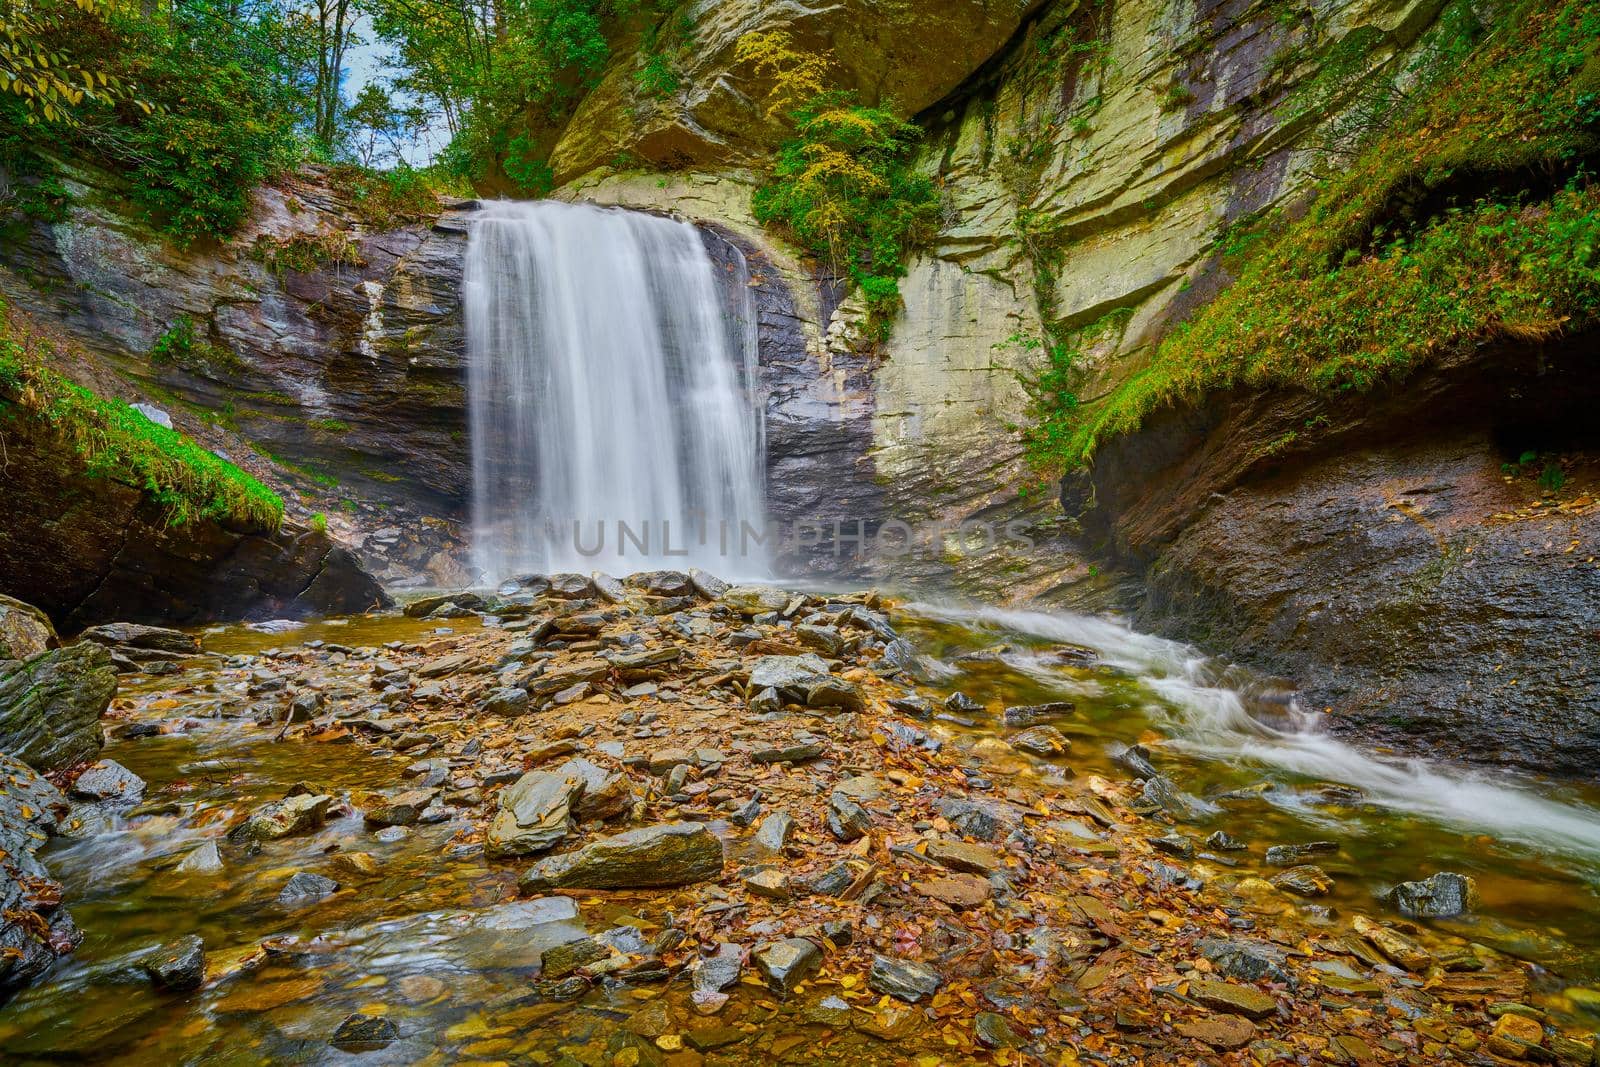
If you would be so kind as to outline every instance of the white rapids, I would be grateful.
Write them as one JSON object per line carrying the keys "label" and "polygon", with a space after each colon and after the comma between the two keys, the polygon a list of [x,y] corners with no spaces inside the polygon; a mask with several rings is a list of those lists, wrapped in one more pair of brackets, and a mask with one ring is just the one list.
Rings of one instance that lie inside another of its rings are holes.
{"label": "white rapids", "polygon": [[1176,747],[1201,757],[1272,768],[1313,779],[1342,783],[1362,790],[1370,803],[1423,818],[1466,833],[1487,833],[1508,841],[1581,859],[1587,867],[1600,860],[1600,811],[1539,795],[1534,785],[1510,776],[1410,758],[1386,758],[1332,737],[1322,727],[1322,716],[1293,707],[1270,722],[1251,714],[1239,692],[1221,683],[1215,664],[1184,644],[1139,633],[1113,620],[1073,614],[915,604],[902,610],[954,623],[1088,646],[1098,651],[1104,663],[1137,674],[1162,703],[1154,710],[1165,718]]}

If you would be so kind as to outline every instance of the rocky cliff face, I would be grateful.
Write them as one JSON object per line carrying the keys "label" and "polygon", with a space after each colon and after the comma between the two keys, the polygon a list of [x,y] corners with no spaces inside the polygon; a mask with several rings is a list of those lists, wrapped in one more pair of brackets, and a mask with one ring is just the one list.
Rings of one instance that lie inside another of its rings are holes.
{"label": "rocky cliff face", "polygon": [[0,245],[0,285],[7,300],[61,326],[96,356],[99,366],[75,369],[107,395],[146,400],[165,411],[178,427],[285,491],[293,515],[327,514],[329,527],[390,581],[419,575],[448,584],[465,580],[454,558],[460,535],[455,525],[468,483],[459,283],[464,240],[458,212],[374,232],[363,221],[357,204],[321,171],[261,189],[249,226],[230,245],[178,249],[128,214],[112,176],[74,166],[68,169],[69,213],[61,222],[35,224],[23,240]]}
{"label": "rocky cliff face", "polygon": [[291,523],[276,531],[200,518],[180,526],[169,525],[165,512],[138,487],[112,478],[86,476],[67,445],[42,426],[21,419],[0,422],[5,452],[6,512],[0,523],[0,582],[7,593],[44,610],[67,633],[107,620],[189,625],[216,620],[257,619],[355,613],[387,605],[383,588],[325,533]]}

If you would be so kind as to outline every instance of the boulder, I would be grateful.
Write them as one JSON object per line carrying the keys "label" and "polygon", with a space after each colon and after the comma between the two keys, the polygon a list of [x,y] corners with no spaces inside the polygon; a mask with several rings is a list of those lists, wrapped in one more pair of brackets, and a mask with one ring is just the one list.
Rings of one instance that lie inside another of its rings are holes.
{"label": "boulder", "polygon": [[780,870],[766,869],[747,876],[742,882],[749,895],[778,900],[789,900],[793,895],[793,887],[789,876]]}
{"label": "boulder", "polygon": [[504,687],[494,691],[486,698],[481,706],[481,710],[488,714],[509,718],[522,715],[530,709],[530,696],[526,690],[518,687]]}
{"label": "boulder", "polygon": [[1210,979],[1198,979],[1190,983],[1189,996],[1205,1006],[1214,1010],[1243,1015],[1253,1019],[1260,1019],[1275,1013],[1277,1008],[1277,998],[1254,987]]}
{"label": "boulder", "polygon": [[716,576],[697,568],[691,568],[688,573],[691,584],[695,592],[703,598],[714,600],[723,596],[730,588],[729,584]]}
{"label": "boulder", "polygon": [[1383,898],[1405,916],[1424,918],[1448,918],[1464,914],[1475,908],[1478,898],[1476,881],[1470,877],[1452,872],[1439,872],[1423,880],[1400,883],[1387,892]]}
{"label": "boulder", "polygon": [[927,859],[947,869],[964,873],[987,875],[1003,870],[1005,865],[1000,856],[992,850],[980,846],[946,838],[939,838],[928,842],[925,854]]}
{"label": "boulder", "polygon": [[752,956],[752,960],[768,988],[781,998],[787,998],[799,984],[821,967],[822,953],[814,943],[804,938],[789,938],[758,948]]}
{"label": "boulder", "polygon": [[142,961],[141,967],[157,988],[175,992],[191,991],[200,987],[204,982],[205,972],[204,944],[200,936],[190,935],[173,944],[161,948]]}
{"label": "boulder", "polygon": [[747,618],[751,618],[769,613],[782,611],[787,605],[790,598],[787,593],[766,587],[750,586],[732,586],[723,591],[719,598],[720,602]]}
{"label": "boulder", "polygon": [[936,970],[920,962],[881,955],[875,955],[868,977],[868,986],[876,992],[914,1003],[933,995],[943,983],[943,978]]}
{"label": "boulder", "polygon": [[859,712],[865,709],[865,699],[859,687],[852,682],[839,677],[831,676],[815,682],[808,687],[805,694],[805,705],[809,708],[837,709],[846,712]]}
{"label": "boulder", "polygon": [[230,840],[238,841],[279,839],[320,827],[324,821],[334,798],[327,795],[303,793],[263,805],[230,830],[228,836]]}
{"label": "boulder", "polygon": [[835,793],[830,797],[826,819],[827,827],[832,834],[841,841],[850,842],[860,839],[870,833],[872,826],[872,819],[869,813],[860,805],[843,794]]}
{"label": "boulder", "polygon": [[755,843],[764,850],[774,853],[781,853],[787,846],[793,834],[795,826],[794,819],[787,812],[779,811],[766,816],[756,830],[754,836]]}
{"label": "boulder", "polygon": [[548,595],[556,598],[572,600],[585,599],[595,596],[597,591],[593,580],[583,575],[574,573],[562,573],[550,575]]}
{"label": "boulder", "polygon": [[739,946],[725,943],[720,945],[716,955],[702,959],[693,967],[692,980],[693,989],[697,992],[719,993],[729,988],[738,981],[743,968],[743,953]]}
{"label": "boulder", "polygon": [[402,611],[406,616],[414,618],[424,618],[451,604],[459,608],[470,611],[482,607],[483,603],[482,598],[476,594],[463,592],[459,593],[440,594],[421,597],[406,604]]}
{"label": "boulder", "polygon": [[591,581],[600,598],[614,604],[621,603],[626,599],[627,594],[623,583],[614,577],[599,571],[591,573]]}
{"label": "boulder", "polygon": [[58,789],[25,764],[0,754],[0,821],[0,937],[0,1000],[46,975],[59,957],[70,953],[83,939],[66,908],[61,905],[62,887],[51,878],[35,853],[58,829],[58,819],[69,807]]}
{"label": "boulder", "polygon": [[825,662],[813,653],[796,656],[764,656],[757,660],[750,670],[749,691],[757,694],[769,688],[776,690],[784,702],[806,704],[811,687],[832,683],[833,679]]}
{"label": "boulder", "polygon": [[530,771],[499,793],[499,808],[487,832],[485,850],[489,856],[505,857],[537,854],[553,848],[565,838],[572,826],[572,809],[584,788],[584,779],[576,774]]}
{"label": "boulder", "polygon": [[722,843],[706,826],[696,823],[669,823],[643,828],[600,839],[577,851],[547,858],[529,868],[520,881],[520,889],[526,893],[561,887],[601,889],[668,887],[721,878],[724,863]]}
{"label": "boulder", "polygon": [[825,655],[836,658],[844,654],[851,642],[836,627],[830,626],[804,623],[794,627],[794,632],[800,643]]}
{"label": "boulder", "polygon": [[199,653],[201,647],[199,638],[179,630],[142,624],[119,622],[90,627],[79,634],[79,639],[113,647],[156,651],[187,655]]}
{"label": "boulder", "polygon": [[96,801],[113,801],[132,804],[142,796],[146,786],[146,782],[114,760],[100,760],[86,768],[72,784],[71,792],[74,797]]}
{"label": "boulder", "polygon": [[99,720],[116,691],[117,681],[109,650],[98,644],[86,643],[47,651],[0,673],[0,750],[45,773],[95,757],[103,743]]}
{"label": "boulder", "polygon": [[1298,983],[1292,971],[1286,966],[1287,954],[1282,948],[1265,942],[1238,939],[1204,938],[1197,945],[1199,952],[1224,976],[1246,982],[1272,981],[1293,987]]}
{"label": "boulder", "polygon": [[56,633],[49,618],[41,609],[7,596],[0,595],[0,660],[27,660],[42,653],[59,642]]}
{"label": "boulder", "polygon": [[675,598],[689,596],[695,592],[689,574],[670,570],[659,570],[633,574],[626,580],[626,584],[640,589],[650,596]]}
{"label": "boulder", "polygon": [[585,759],[574,758],[557,767],[552,773],[564,778],[576,780],[582,785],[574,810],[576,817],[581,820],[607,820],[621,815],[631,807],[634,799],[633,787],[625,774],[609,772]]}

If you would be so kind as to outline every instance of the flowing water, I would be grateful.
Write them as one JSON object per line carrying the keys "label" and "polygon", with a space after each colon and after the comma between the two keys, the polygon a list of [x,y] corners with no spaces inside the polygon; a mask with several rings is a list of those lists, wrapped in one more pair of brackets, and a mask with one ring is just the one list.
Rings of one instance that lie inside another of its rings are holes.
{"label": "flowing water", "polygon": [[517,574],[602,568],[628,573],[661,561],[681,568],[694,563],[720,573],[765,573],[763,561],[745,552],[744,529],[759,531],[764,520],[759,407],[754,401],[755,317],[746,273],[737,254],[723,277],[694,226],[649,214],[551,202],[489,202],[473,220],[464,274],[473,470],[473,560],[485,585]]}
{"label": "flowing water", "polygon": [[[1129,744],[1148,743],[1158,768],[1211,808],[1211,816],[1190,830],[1200,836],[1218,828],[1255,841],[1293,843],[1321,838],[1339,841],[1341,853],[1315,860],[1337,879],[1333,900],[1355,910],[1384,910],[1375,898],[1393,884],[1448,869],[1471,875],[1479,881],[1485,905],[1476,915],[1437,924],[1548,968],[1548,990],[1600,978],[1600,788],[1574,783],[1541,781],[1517,774],[1385,755],[1331,737],[1320,716],[1298,710],[1289,695],[1246,672],[1208,659],[1183,644],[1138,633],[1113,620],[1079,615],[913,604],[897,620],[922,649],[955,669],[939,686],[976,695],[990,706],[1072,699],[1078,710],[1055,724],[1075,742],[1069,762],[1077,772],[1128,778],[1112,758]],[[988,738],[1001,730],[998,720],[981,712],[963,731]],[[1062,645],[1094,649],[1092,666],[1062,660]]]}
{"label": "flowing water", "polygon": [[[449,822],[384,841],[350,815],[317,832],[248,849],[224,845],[222,870],[185,873],[177,863],[200,843],[218,839],[235,817],[304,779],[342,796],[394,785],[409,757],[387,757],[358,746],[275,736],[244,718],[246,673],[211,659],[171,677],[134,679],[123,691],[126,722],[198,719],[187,732],[111,742],[105,752],[149,781],[148,801],[134,812],[92,821],[87,837],[57,841],[44,853],[87,940],[47,981],[0,1010],[0,1060],[27,1064],[94,1058],[149,1064],[343,1061],[325,1042],[345,1013],[378,1004],[409,1036],[370,1062],[553,1061],[566,1052],[583,1062],[608,1062],[622,1021],[655,992],[601,985],[576,1004],[541,1003],[527,988],[541,950],[584,929],[636,926],[647,940],[660,918],[639,894],[604,895],[576,909],[513,899],[517,863],[486,862],[479,848],[455,844]],[[1259,844],[1334,839],[1342,851],[1317,860],[1336,880],[1333,905],[1382,915],[1374,895],[1390,884],[1446,868],[1475,876],[1484,900],[1476,915],[1438,925],[1536,964],[1534,1002],[1567,1018],[1589,1021],[1565,990],[1600,981],[1600,902],[1594,790],[1382,758],[1311,731],[1275,693],[1174,643],[1140,635],[1104,619],[912,605],[894,614],[894,623],[937,667],[930,698],[959,690],[980,700],[984,710],[933,724],[1017,782],[1071,773],[1127,779],[1112,758],[1126,744],[1145,742],[1159,768],[1212,810],[1190,833],[1224,829]],[[206,634],[208,650],[252,655],[317,639],[361,649],[426,638],[438,624],[389,616],[315,623],[286,635],[231,627]],[[998,713],[1005,705],[1063,699],[1077,705],[1056,724],[1074,740],[1070,758],[1038,763],[1001,743]],[[155,994],[136,968],[143,953],[191,932],[207,942],[209,982],[193,995]],[[315,907],[287,910],[273,899],[286,877],[301,866],[322,869],[352,850],[373,855],[379,872]],[[714,1021],[804,1037],[816,1024],[810,999],[774,1011],[765,995],[744,989]],[[864,1037],[851,1062],[888,1062],[910,1053]],[[664,995],[680,1018],[695,1018],[681,978]],[[1095,650],[1093,663],[1062,654],[1064,643]],[[266,943],[267,960],[243,967]]]}

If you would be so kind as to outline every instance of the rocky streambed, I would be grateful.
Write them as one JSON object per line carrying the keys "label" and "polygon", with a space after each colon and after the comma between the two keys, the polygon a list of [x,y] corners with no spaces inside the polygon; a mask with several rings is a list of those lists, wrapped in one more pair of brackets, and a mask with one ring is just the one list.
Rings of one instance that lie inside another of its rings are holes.
{"label": "rocky streambed", "polygon": [[[771,1062],[1593,1062],[1600,958],[1594,863],[1581,831],[1541,839],[1595,800],[1553,785],[1471,780],[1375,762],[1334,779],[1310,772],[1340,765],[1289,728],[1287,695],[1100,620],[1039,620],[888,603],[872,593],[821,594],[726,586],[707,575],[660,572],[628,579],[533,575],[494,593],[423,597],[400,613],[201,633],[105,628],[86,656],[119,675],[102,724],[110,742],[50,778],[9,763],[0,821],[34,821],[25,848],[4,839],[11,890],[30,896],[29,986],[0,1011],[7,1062],[333,1061],[612,1064]],[[1483,791],[1484,817],[1401,787]]]}

